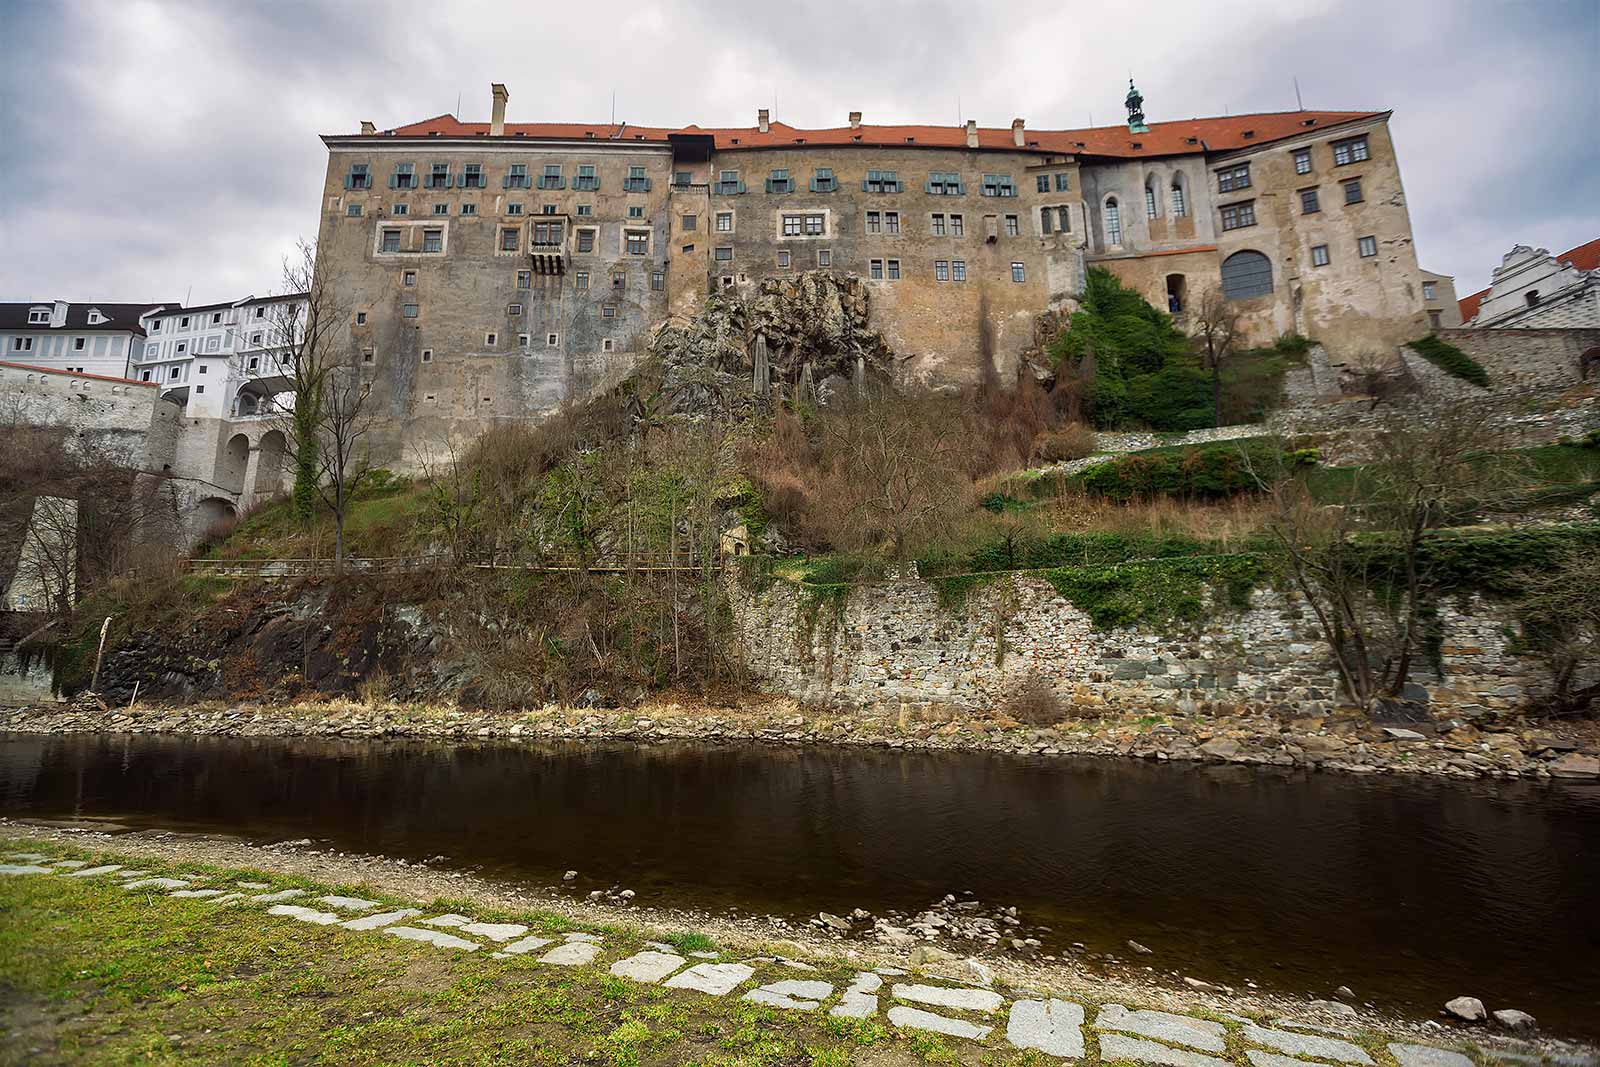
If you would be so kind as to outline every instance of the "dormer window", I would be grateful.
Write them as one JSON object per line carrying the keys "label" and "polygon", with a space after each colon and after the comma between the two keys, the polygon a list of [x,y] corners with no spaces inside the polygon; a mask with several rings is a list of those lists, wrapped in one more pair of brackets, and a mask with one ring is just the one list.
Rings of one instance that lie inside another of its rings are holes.
{"label": "dormer window", "polygon": [[390,183],[390,188],[404,190],[416,189],[417,185],[417,177],[415,173],[414,163],[397,163],[395,171],[391,176]]}

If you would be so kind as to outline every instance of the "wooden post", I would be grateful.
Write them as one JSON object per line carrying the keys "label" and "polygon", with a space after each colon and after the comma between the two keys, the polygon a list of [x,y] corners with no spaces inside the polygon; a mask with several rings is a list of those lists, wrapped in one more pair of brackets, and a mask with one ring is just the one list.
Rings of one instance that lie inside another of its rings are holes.
{"label": "wooden post", "polygon": [[91,681],[90,692],[98,692],[98,678],[100,673],[104,647],[110,622],[113,617],[108,615],[104,620],[102,625],[94,670]]}

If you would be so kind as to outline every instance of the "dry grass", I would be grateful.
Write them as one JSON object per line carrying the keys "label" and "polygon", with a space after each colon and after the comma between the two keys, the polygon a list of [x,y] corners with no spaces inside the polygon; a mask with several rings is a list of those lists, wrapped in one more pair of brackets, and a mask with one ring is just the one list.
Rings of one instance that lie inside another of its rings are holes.
{"label": "dry grass", "polygon": [[1189,501],[1165,497],[1121,503],[1087,493],[1067,491],[1043,501],[1036,510],[1050,533],[1097,531],[1106,531],[1130,535],[1176,536],[1219,541],[1226,545],[1238,545],[1264,528],[1271,517],[1271,502],[1262,499],[1243,497],[1211,502]]}

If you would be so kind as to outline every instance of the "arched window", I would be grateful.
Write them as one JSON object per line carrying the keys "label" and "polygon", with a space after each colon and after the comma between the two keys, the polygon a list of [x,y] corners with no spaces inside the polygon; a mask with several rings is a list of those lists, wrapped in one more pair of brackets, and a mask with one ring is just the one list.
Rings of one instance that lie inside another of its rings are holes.
{"label": "arched window", "polygon": [[1154,219],[1158,217],[1158,212],[1155,177],[1153,175],[1148,178],[1144,189],[1147,218]]}
{"label": "arched window", "polygon": [[1234,253],[1225,260],[1221,267],[1221,277],[1224,295],[1227,299],[1240,300],[1270,294],[1273,290],[1272,268],[1270,260],[1263,253],[1247,250]]}
{"label": "arched window", "polygon": [[1174,218],[1187,216],[1187,205],[1181,175],[1174,175],[1171,184],[1170,194],[1171,208],[1171,213]]}
{"label": "arched window", "polygon": [[1106,231],[1106,240],[1109,245],[1120,245],[1122,236],[1118,200],[1114,197],[1110,197],[1105,201],[1104,212]]}
{"label": "arched window", "polygon": [[1054,208],[1045,207],[1041,209],[1041,232],[1046,235],[1052,233],[1053,212]]}

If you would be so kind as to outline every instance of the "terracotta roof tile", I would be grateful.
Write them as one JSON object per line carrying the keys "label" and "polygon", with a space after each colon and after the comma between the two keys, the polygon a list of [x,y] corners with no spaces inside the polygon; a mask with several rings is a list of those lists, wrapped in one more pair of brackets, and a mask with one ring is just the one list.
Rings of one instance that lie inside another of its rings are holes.
{"label": "terracotta roof tile", "polygon": [[[1555,256],[1558,262],[1566,263],[1582,271],[1600,269],[1600,237]],[[1490,291],[1491,286],[1459,299],[1458,306],[1463,323],[1470,322],[1477,314],[1483,299]]]}

